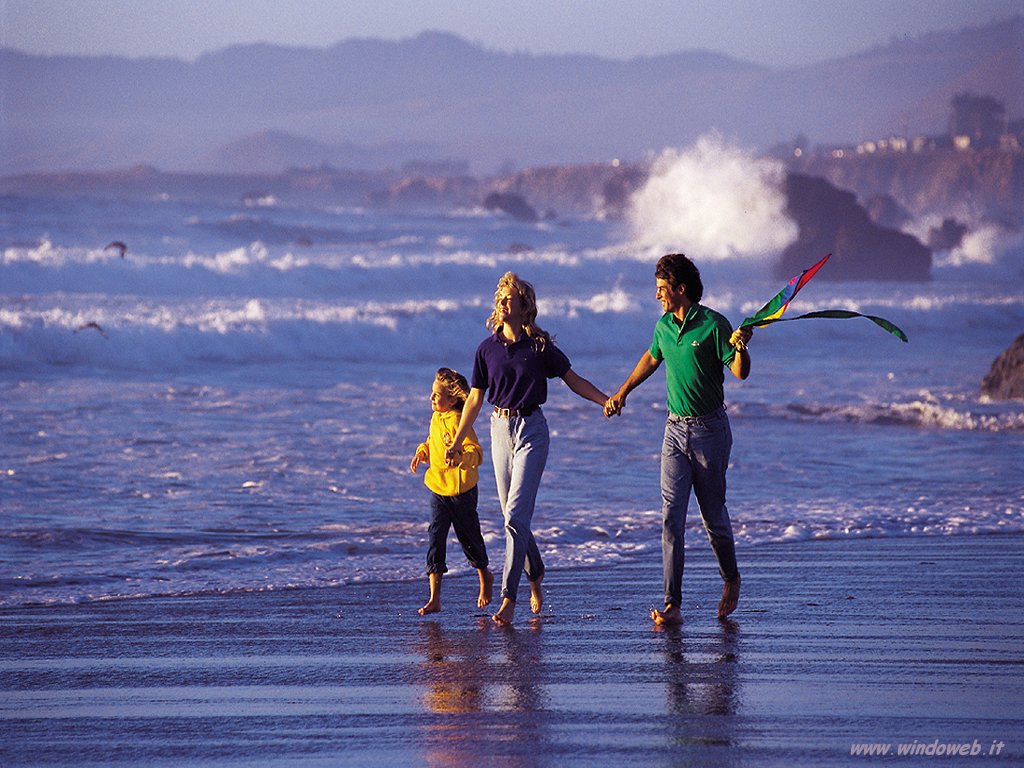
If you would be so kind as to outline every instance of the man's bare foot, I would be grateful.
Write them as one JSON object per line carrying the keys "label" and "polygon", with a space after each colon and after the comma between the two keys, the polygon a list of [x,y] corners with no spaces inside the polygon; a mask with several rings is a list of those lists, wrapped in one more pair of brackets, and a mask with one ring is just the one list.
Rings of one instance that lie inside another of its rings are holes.
{"label": "man's bare foot", "polygon": [[717,615],[719,619],[724,619],[736,610],[740,592],[740,577],[738,574],[735,579],[731,581],[726,581],[723,587],[722,597],[718,606],[718,610]]}
{"label": "man's bare foot", "polygon": [[530,581],[531,595],[531,601],[530,599],[531,611],[535,614],[539,614],[542,610],[544,599],[541,583],[543,576],[535,581]]}
{"label": "man's bare foot", "polygon": [[478,573],[480,581],[480,589],[477,606],[480,608],[486,607],[492,601],[493,593],[493,575],[487,568],[478,569]]}
{"label": "man's bare foot", "polygon": [[652,609],[651,616],[656,625],[665,626],[675,626],[683,624],[683,618],[679,606],[667,606],[663,612],[656,609]]}
{"label": "man's bare foot", "polygon": [[504,598],[501,606],[498,612],[492,617],[493,621],[503,626],[507,626],[511,625],[515,609],[515,601]]}
{"label": "man's bare foot", "polygon": [[441,603],[439,598],[432,598],[421,608],[417,610],[420,615],[426,615],[441,612]]}

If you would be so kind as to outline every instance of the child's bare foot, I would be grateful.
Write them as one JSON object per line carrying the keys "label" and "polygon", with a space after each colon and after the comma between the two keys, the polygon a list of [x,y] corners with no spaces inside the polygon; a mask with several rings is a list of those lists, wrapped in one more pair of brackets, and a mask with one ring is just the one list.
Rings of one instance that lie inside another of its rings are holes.
{"label": "child's bare foot", "polygon": [[515,601],[504,598],[501,606],[498,612],[492,617],[493,621],[503,626],[507,626],[511,625],[515,609]]}
{"label": "child's bare foot", "polygon": [[679,606],[667,606],[663,612],[656,609],[652,609],[651,616],[656,625],[667,626],[675,626],[683,624],[683,618]]}
{"label": "child's bare foot", "polygon": [[541,584],[542,577],[534,581],[530,581],[531,594],[531,598],[530,602],[531,606],[531,611],[535,614],[539,614],[542,609],[544,599]]}
{"label": "child's bare foot", "polygon": [[439,598],[432,598],[421,608],[417,610],[420,615],[426,615],[441,612],[441,603]]}
{"label": "child's bare foot", "polygon": [[486,607],[492,601],[493,593],[493,575],[487,568],[478,569],[478,573],[480,581],[480,589],[477,606],[480,608]]}
{"label": "child's bare foot", "polygon": [[440,594],[441,590],[442,574],[434,572],[428,575],[430,590],[430,596],[428,602],[421,608],[417,611],[421,615],[426,615],[439,612],[441,611],[441,603]]}

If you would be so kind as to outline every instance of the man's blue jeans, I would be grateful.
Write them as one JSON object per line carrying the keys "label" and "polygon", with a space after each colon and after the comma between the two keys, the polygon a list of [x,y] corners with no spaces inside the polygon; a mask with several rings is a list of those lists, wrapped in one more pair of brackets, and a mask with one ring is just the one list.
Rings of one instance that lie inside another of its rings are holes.
{"label": "man's blue jeans", "polygon": [[524,566],[530,581],[536,581],[544,575],[544,568],[539,550],[531,530],[531,523],[540,481],[545,467],[550,441],[547,422],[539,408],[528,416],[507,418],[491,414],[491,451],[498,496],[504,518],[506,535],[506,547],[502,581],[502,597],[515,601]]}
{"label": "man's blue jeans", "polygon": [[666,606],[681,606],[681,585],[684,561],[684,541],[685,525],[691,489],[696,497],[704,525],[717,559],[722,578],[730,582],[738,576],[734,539],[726,503],[726,475],[732,444],[732,433],[724,408],[702,417],[680,417],[670,414],[666,423],[661,460],[661,486],[663,505],[663,530],[662,534],[663,568]]}

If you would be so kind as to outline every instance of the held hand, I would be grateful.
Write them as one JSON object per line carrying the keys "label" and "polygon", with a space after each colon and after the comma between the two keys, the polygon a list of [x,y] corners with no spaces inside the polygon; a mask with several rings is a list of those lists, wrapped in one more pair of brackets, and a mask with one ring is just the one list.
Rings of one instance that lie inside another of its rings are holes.
{"label": "held hand", "polygon": [[606,417],[610,418],[613,416],[621,414],[623,408],[625,404],[625,396],[617,393],[607,400],[604,406],[604,412]]}
{"label": "held hand", "polygon": [[460,464],[462,453],[463,452],[453,445],[448,448],[445,453],[445,463],[447,467],[454,467]]}
{"label": "held hand", "polygon": [[752,329],[748,327],[749,328],[739,328],[734,331],[730,338],[730,344],[738,351],[745,351],[751,338],[753,333]]}

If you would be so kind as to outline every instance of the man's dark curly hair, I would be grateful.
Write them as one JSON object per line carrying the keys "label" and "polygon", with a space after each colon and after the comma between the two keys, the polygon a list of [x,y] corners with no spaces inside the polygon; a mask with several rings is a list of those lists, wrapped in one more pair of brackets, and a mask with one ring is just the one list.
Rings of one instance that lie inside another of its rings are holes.
{"label": "man's dark curly hair", "polygon": [[702,298],[704,289],[699,270],[693,262],[682,253],[666,254],[658,260],[655,271],[655,279],[665,279],[673,288],[677,288],[681,285],[685,286],[685,295],[692,303],[698,303]]}

